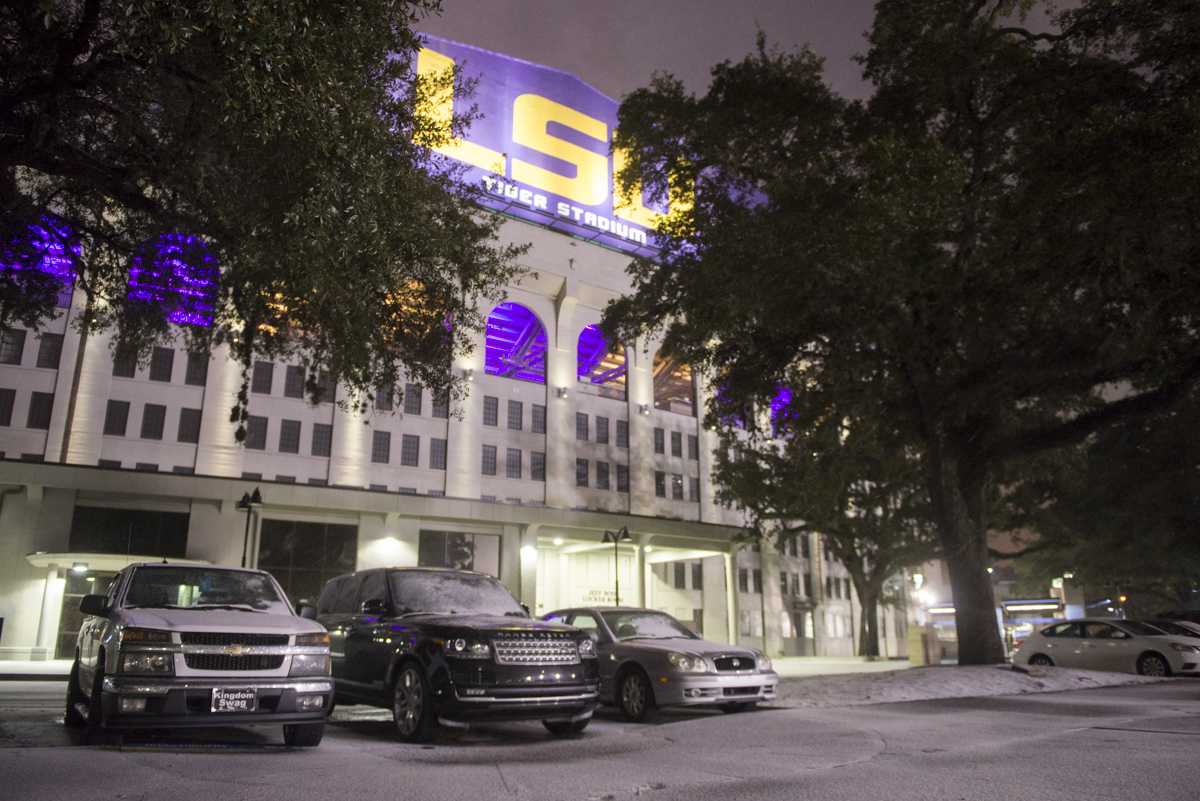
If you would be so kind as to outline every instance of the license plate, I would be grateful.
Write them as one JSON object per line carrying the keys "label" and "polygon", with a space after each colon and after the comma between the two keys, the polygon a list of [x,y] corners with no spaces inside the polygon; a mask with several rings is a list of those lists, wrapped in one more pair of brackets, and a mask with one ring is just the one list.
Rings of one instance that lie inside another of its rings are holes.
{"label": "license plate", "polygon": [[245,688],[214,688],[212,692],[211,705],[211,711],[215,713],[222,712],[255,712],[257,707],[257,695],[255,689]]}

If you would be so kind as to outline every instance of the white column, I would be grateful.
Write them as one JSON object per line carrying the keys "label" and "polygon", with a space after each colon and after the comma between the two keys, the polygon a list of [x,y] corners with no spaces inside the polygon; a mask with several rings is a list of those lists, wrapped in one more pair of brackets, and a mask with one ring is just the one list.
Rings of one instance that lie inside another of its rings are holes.
{"label": "white column", "polygon": [[[466,395],[460,400],[453,402],[447,428],[447,451],[446,494],[451,497],[470,498],[480,498],[481,441],[480,436],[480,427],[482,423],[482,394],[479,390],[478,380],[462,382]],[[462,377],[469,371],[472,378],[479,379],[484,375],[485,336],[480,332],[474,339],[472,352],[457,357],[453,367],[456,377]]]}
{"label": "white column", "polygon": [[64,582],[57,566],[51,566],[48,570],[42,601],[35,648],[31,650],[31,660],[44,660],[53,659],[54,655],[60,617]]}
{"label": "white column", "polygon": [[735,646],[738,642],[739,630],[738,597],[736,568],[735,551],[723,555],[724,563],[726,600],[727,610],[727,626],[728,632],[727,641]]}
{"label": "white column", "polygon": [[648,343],[640,340],[631,348],[627,348],[627,388],[630,430],[629,455],[630,490],[630,513],[654,515],[655,498],[654,489],[653,420],[652,415],[640,413],[642,408],[653,409],[653,382],[652,367],[654,355],[653,350]]}
{"label": "white column", "polygon": [[241,384],[241,367],[226,345],[222,344],[214,348],[210,353],[202,407],[200,432],[196,455],[195,472],[202,475],[241,477],[243,461],[243,448],[235,439],[235,432],[238,424],[230,420],[230,413],[236,404]]}
{"label": "white column", "polygon": [[[336,405],[334,409],[329,481],[332,486],[366,487],[368,483],[368,473],[371,451],[371,427],[367,422],[369,413],[359,412],[348,406]],[[345,389],[339,386],[337,395],[345,395]],[[354,404],[354,399],[349,399],[350,406]]]}
{"label": "white column", "polygon": [[[574,311],[578,301],[573,295],[575,283],[573,278],[568,277],[556,301],[553,320],[547,320],[546,389],[547,420],[546,443],[546,502],[548,506],[571,509],[577,505],[577,492],[575,488],[575,438],[574,417],[577,406],[575,389],[577,384],[577,343],[574,328]],[[559,398],[559,388],[566,388],[567,397]]]}
{"label": "white column", "polygon": [[[75,406],[70,435],[63,461],[72,464],[96,465],[101,455],[104,420],[112,381],[112,335],[105,332],[91,334],[83,353],[78,386],[75,392]],[[56,407],[61,407],[63,417],[61,423],[65,427],[70,388],[79,346],[77,336],[72,336],[72,352],[64,389],[58,390],[68,393]],[[57,436],[60,448],[65,433],[61,430],[51,436]],[[64,385],[63,369],[59,368],[59,387]],[[47,459],[57,459],[57,453],[48,449]],[[67,366],[68,358],[64,352],[63,365]]]}

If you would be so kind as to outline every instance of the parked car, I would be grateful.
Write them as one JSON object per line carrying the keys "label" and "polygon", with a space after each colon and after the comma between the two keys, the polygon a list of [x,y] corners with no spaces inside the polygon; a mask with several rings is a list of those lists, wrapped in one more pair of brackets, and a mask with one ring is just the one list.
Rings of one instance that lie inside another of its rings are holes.
{"label": "parked car", "polygon": [[335,578],[326,584],[318,603],[318,619],[328,627],[332,638],[333,674],[338,702],[361,703],[391,708],[398,736],[405,741],[427,741],[436,725],[462,729],[477,721],[538,719],[556,736],[579,734],[588,725],[597,702],[597,665],[595,644],[588,636],[568,626],[533,620],[502,583],[488,575],[468,571],[432,568],[386,568],[361,571]]}
{"label": "parked car", "polygon": [[1200,609],[1193,609],[1189,610],[1175,610],[1162,613],[1156,616],[1160,619],[1170,620],[1180,622],[1184,621],[1200,625]]}
{"label": "parked car", "polygon": [[669,614],[651,609],[616,607],[582,607],[554,611],[544,616],[544,620],[569,624],[584,631],[595,641],[600,659],[600,701],[618,706],[627,720],[642,721],[655,706],[715,706],[729,713],[752,709],[758,702],[775,700],[778,678],[768,658],[756,651],[704,640]]}
{"label": "parked car", "polygon": [[1140,621],[1160,630],[1165,634],[1195,639],[1200,639],[1200,624],[1192,623],[1188,621],[1177,621],[1159,618]]}
{"label": "parked car", "polygon": [[1013,663],[1139,673],[1153,676],[1200,675],[1200,644],[1193,639],[1165,634],[1161,630],[1137,621],[1105,619],[1080,619],[1053,624],[1033,633],[1022,644],[1013,657]]}
{"label": "parked car", "polygon": [[79,606],[86,617],[79,632],[67,690],[65,721],[68,726],[85,726],[98,735],[130,728],[176,728],[280,724],[288,746],[318,746],[333,699],[328,633],[317,623],[297,615],[272,575],[262,571],[210,566],[140,563],[121,570],[105,595],[85,595]]}

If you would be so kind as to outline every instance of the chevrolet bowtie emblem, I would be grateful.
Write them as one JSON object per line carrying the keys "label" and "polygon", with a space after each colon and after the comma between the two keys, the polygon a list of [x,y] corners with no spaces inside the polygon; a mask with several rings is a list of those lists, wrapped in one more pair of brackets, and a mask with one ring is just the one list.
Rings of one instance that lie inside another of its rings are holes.
{"label": "chevrolet bowtie emblem", "polygon": [[225,655],[234,656],[241,656],[244,652],[244,647],[240,644],[233,644],[225,647],[224,652]]}
{"label": "chevrolet bowtie emblem", "polygon": [[740,660],[736,658],[735,657],[732,661],[732,665],[735,669],[736,668],[740,666]]}

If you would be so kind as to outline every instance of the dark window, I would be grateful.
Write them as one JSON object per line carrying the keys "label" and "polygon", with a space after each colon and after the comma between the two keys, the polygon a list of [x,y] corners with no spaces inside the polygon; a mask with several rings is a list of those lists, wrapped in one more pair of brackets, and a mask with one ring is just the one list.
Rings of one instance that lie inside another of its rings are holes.
{"label": "dark window", "polygon": [[423,390],[420,385],[413,383],[406,383],[404,391],[404,413],[408,415],[416,415],[418,416],[422,414],[422,396]]}
{"label": "dark window", "polygon": [[[473,570],[498,577],[500,570],[500,551],[501,539],[499,535],[461,533],[457,532],[421,530],[419,534],[418,553],[418,565],[422,567],[445,567],[463,570]],[[441,583],[443,587],[432,588],[435,594],[440,590],[453,592],[460,582],[452,581]],[[393,589],[400,582],[404,581],[403,574],[393,574]]]}
{"label": "dark window", "polygon": [[788,574],[785,572],[780,572],[780,589],[781,595],[788,595],[789,593]]}
{"label": "dark window", "polygon": [[68,548],[71,552],[139,555],[161,557],[182,558],[186,557],[186,545],[189,517],[187,513],[154,511],[135,509],[114,509],[99,507],[76,506],[73,513]]}
{"label": "dark window", "polygon": [[440,419],[447,419],[449,415],[449,403],[448,396],[444,394],[434,395],[432,401],[431,416]]}
{"label": "dark window", "polygon": [[589,419],[587,414],[576,412],[576,439],[579,441],[587,441],[589,438]]}
{"label": "dark window", "polygon": [[4,388],[0,390],[0,426],[11,426],[12,416],[15,400],[15,390],[10,388]]}
{"label": "dark window", "polygon": [[627,465],[622,464],[618,464],[616,468],[617,480],[617,491],[629,493],[629,469]]}
{"label": "dark window", "polygon": [[595,441],[600,444],[605,444],[609,443],[609,421],[608,417],[596,416],[596,436]]}
{"label": "dark window", "polygon": [[429,466],[431,469],[446,470],[447,464],[447,440],[442,438],[432,438],[430,441],[430,461]]}
{"label": "dark window", "polygon": [[121,460],[102,459],[98,459],[98,466],[102,468],[116,469],[120,469],[122,465]]}
{"label": "dark window", "polygon": [[125,401],[108,400],[107,405],[103,431],[104,435],[115,436],[125,436],[127,429],[130,403]]}
{"label": "dark window", "polygon": [[786,540],[786,551],[789,556],[793,557],[797,557],[797,535],[793,535]]}
{"label": "dark window", "polygon": [[703,562],[698,560],[692,563],[692,588],[696,590],[703,590]]}
{"label": "dark window", "polygon": [[522,452],[520,449],[508,448],[506,451],[506,477],[510,479],[522,479]]}
{"label": "dark window", "polygon": [[325,478],[321,478],[316,477],[307,479],[307,484],[314,486],[327,486],[329,481]]}
{"label": "dark window", "polygon": [[662,471],[655,471],[655,495],[662,498],[666,498],[666,474]]}
{"label": "dark window", "polygon": [[43,333],[40,337],[36,366],[40,368],[57,369],[59,365],[63,343],[63,334]]}
{"label": "dark window", "polygon": [[137,364],[137,352],[131,348],[125,347],[119,347],[114,351],[112,376],[116,377],[131,378],[135,376]]}
{"label": "dark window", "polygon": [[244,442],[244,446],[248,449],[259,450],[265,450],[266,446],[268,430],[268,417],[250,415],[246,421],[246,434]]}
{"label": "dark window", "polygon": [[677,431],[671,431],[671,455],[674,457],[682,457],[682,433]]}
{"label": "dark window", "polygon": [[327,580],[355,570],[357,554],[357,526],[264,519],[261,524],[258,566],[270,572],[279,582],[294,604],[301,599],[316,600],[321,594],[321,590]]}
{"label": "dark window", "polygon": [[163,436],[166,406],[158,404],[144,404],[140,435],[142,439],[161,440]]}
{"label": "dark window", "polygon": [[596,488],[608,491],[611,487],[610,482],[610,464],[606,462],[597,462],[596,467]]}
{"label": "dark window", "polygon": [[507,401],[507,429],[519,431],[523,429],[523,402],[512,400]]}
{"label": "dark window", "polygon": [[698,460],[699,455],[698,436],[696,435],[688,435],[688,458],[691,460]]}
{"label": "dark window", "polygon": [[186,475],[194,475],[194,467],[190,466],[173,466],[171,472],[175,474]]}
{"label": "dark window", "polygon": [[21,363],[26,335],[26,331],[22,329],[4,329],[0,334],[0,364],[20,365]]}
{"label": "dark window", "polygon": [[576,486],[581,487],[587,487],[589,482],[589,464],[587,459],[576,459]]}
{"label": "dark window", "polygon": [[496,446],[490,445],[483,445],[481,457],[481,471],[482,475],[493,476],[497,475],[497,450]]}
{"label": "dark window", "polygon": [[844,596],[847,600],[851,598],[851,592],[852,586],[851,582],[849,578],[843,579],[844,589]]}
{"label": "dark window", "polygon": [[811,559],[811,553],[809,537],[805,533],[798,536],[800,542],[801,554],[802,558],[807,559]]}
{"label": "dark window", "polygon": [[204,386],[206,382],[210,355],[206,352],[188,352],[185,373],[185,384],[195,386]]}
{"label": "dark window", "polygon": [[749,571],[745,568],[738,568],[738,584],[739,592],[744,593],[749,593]]}
{"label": "dark window", "polygon": [[700,499],[700,479],[697,477],[689,477],[689,484],[690,500],[698,502]]}
{"label": "dark window", "polygon": [[182,443],[198,443],[199,439],[201,420],[201,409],[181,408],[180,415],[177,440]]}
{"label": "dark window", "polygon": [[616,420],[616,445],[621,448],[629,448],[629,424],[627,420]]}
{"label": "dark window", "polygon": [[654,452],[657,454],[665,454],[665,429],[655,427],[653,435],[654,447]]}
{"label": "dark window", "polygon": [[304,397],[306,373],[304,367],[299,365],[286,365],[285,374],[284,396],[290,398],[301,399]]}
{"label": "dark window", "polygon": [[152,351],[149,369],[149,380],[170,383],[172,377],[175,352],[172,348],[156,347]]}
{"label": "dark window", "polygon": [[312,426],[311,455],[319,457],[329,457],[331,453],[332,437],[332,425],[317,423]]}
{"label": "dark window", "polygon": [[672,474],[672,498],[675,500],[683,500],[684,496],[683,476],[680,474]]}
{"label": "dark window", "polygon": [[1082,637],[1082,630],[1079,623],[1061,623],[1042,630],[1041,634],[1046,637]]}
{"label": "dark window", "polygon": [[390,462],[390,450],[391,436],[390,432],[382,431],[374,431],[372,439],[371,460],[374,463],[386,464]]}
{"label": "dark window", "polygon": [[253,365],[251,388],[252,393],[268,395],[272,393],[274,362],[255,361]]}
{"label": "dark window", "polygon": [[401,465],[406,466],[415,467],[419,467],[420,441],[419,435],[403,434],[401,442]]}
{"label": "dark window", "polygon": [[300,451],[301,433],[302,428],[301,421],[285,419],[281,421],[278,449],[280,453],[285,453],[298,454]]}
{"label": "dark window", "polygon": [[483,425],[494,427],[498,425],[498,398],[493,396],[484,396],[483,401]]}
{"label": "dark window", "polygon": [[832,578],[827,576],[825,579],[825,594],[826,598],[833,598],[834,596]]}
{"label": "dark window", "polygon": [[812,578],[810,574],[804,573],[803,578],[804,594],[806,598],[812,598],[813,594],[812,585]]}
{"label": "dark window", "polygon": [[546,431],[546,406],[539,404],[532,404],[532,410],[531,431],[534,433],[544,434]]}
{"label": "dark window", "polygon": [[374,403],[374,409],[381,411],[392,411],[394,407],[394,396],[395,388],[393,384],[387,384],[376,389]]}
{"label": "dark window", "polygon": [[761,569],[755,569],[752,571],[753,577],[753,586],[755,594],[761,594],[763,590],[762,577],[762,573]]}
{"label": "dark window", "polygon": [[317,384],[315,388],[315,399],[317,403],[333,403],[336,398],[336,382],[332,374],[326,370],[321,370],[318,374]]}
{"label": "dark window", "polygon": [[673,584],[674,589],[686,589],[686,566],[684,562],[680,561],[672,562]]}
{"label": "dark window", "polygon": [[45,430],[49,428],[54,399],[54,393],[32,392],[27,418],[27,428]]}
{"label": "dark window", "polygon": [[148,472],[158,472],[159,468],[159,465],[155,463],[140,462],[136,462],[134,470]]}
{"label": "dark window", "polygon": [[537,481],[545,481],[545,456],[544,452],[531,452],[530,459],[531,472],[530,470],[531,479]]}

